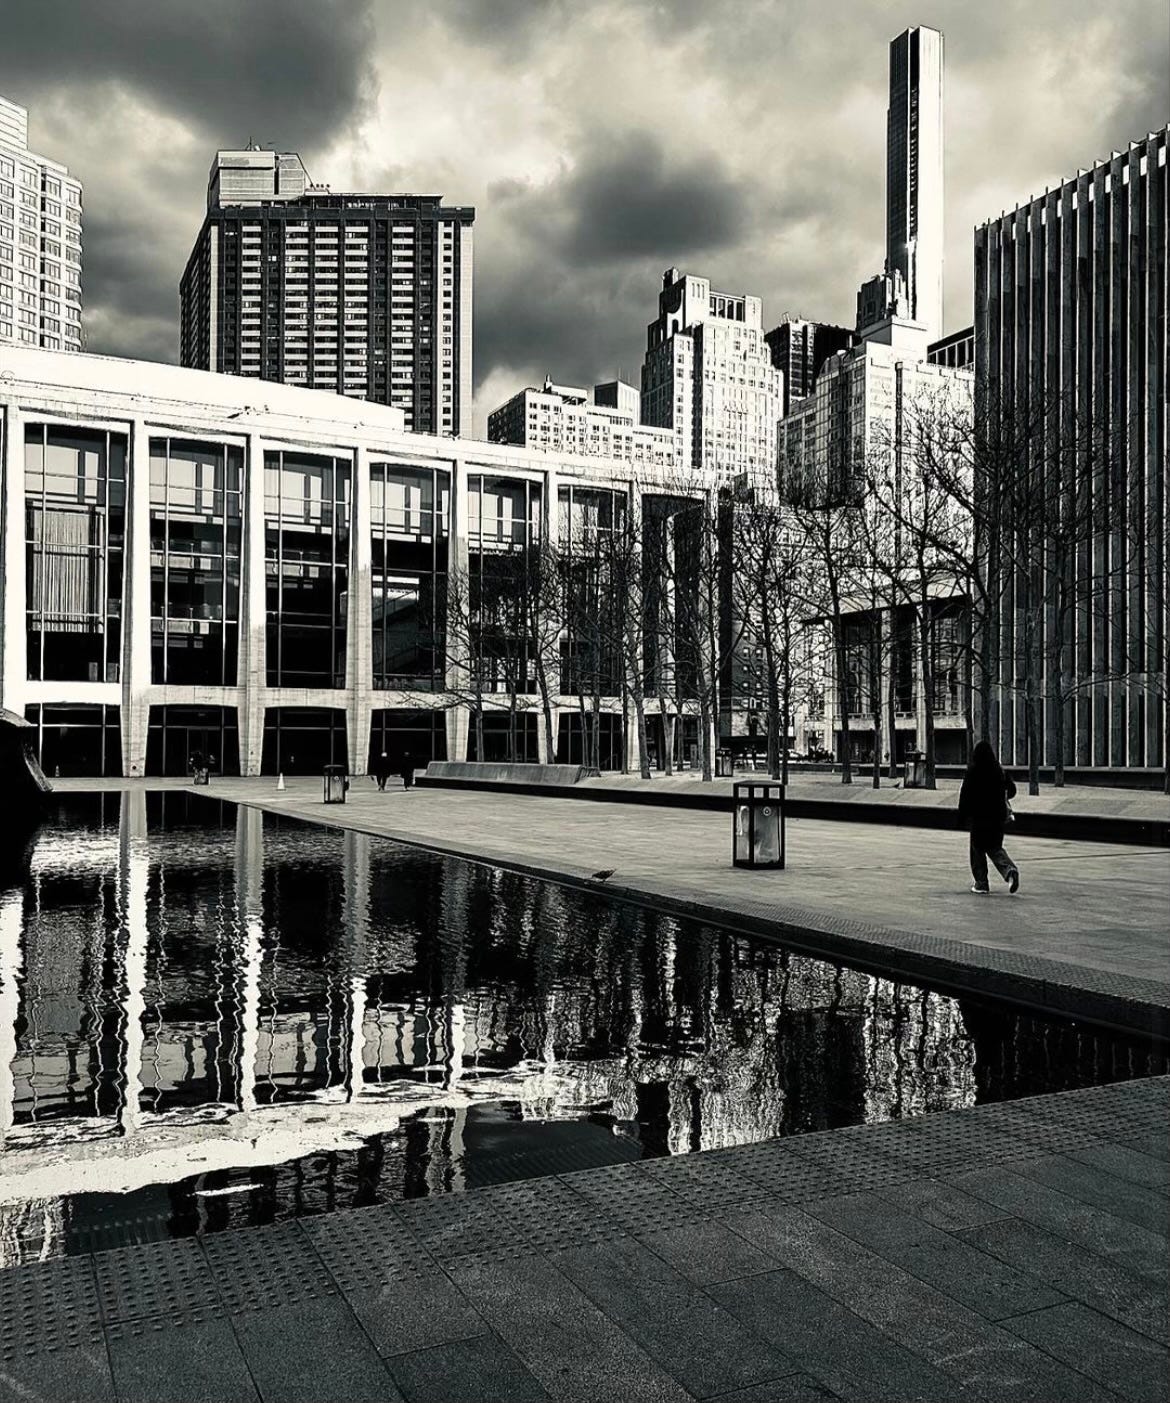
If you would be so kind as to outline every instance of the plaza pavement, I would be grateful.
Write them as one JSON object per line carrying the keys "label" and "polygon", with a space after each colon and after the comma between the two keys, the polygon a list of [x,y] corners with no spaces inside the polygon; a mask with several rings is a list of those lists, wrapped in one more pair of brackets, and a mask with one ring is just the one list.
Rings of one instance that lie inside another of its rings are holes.
{"label": "plaza pavement", "polygon": [[[1160,1077],[663,1160],[643,1161],[188,1240],[135,1246],[0,1272],[0,1399],[249,1400],[653,1400],[717,1399],[724,1403],[827,1399],[984,1403],[1096,1400],[1160,1403],[1170,1387],[1167,1236],[1170,1225],[1170,1078]],[[986,976],[1003,955],[1063,968],[1082,994],[1108,981],[1161,998],[1168,853],[1040,840],[1016,843],[1026,879],[1021,897],[968,895],[962,836],[797,820],[789,830],[791,866],[785,873],[745,874],[729,868],[726,816],[444,791],[379,795],[356,784],[344,809],[323,809],[317,782],[223,781],[200,791],[581,881],[600,869],[658,901],[683,890],[736,920],[819,921],[826,933],[886,929],[885,939],[951,946]]]}

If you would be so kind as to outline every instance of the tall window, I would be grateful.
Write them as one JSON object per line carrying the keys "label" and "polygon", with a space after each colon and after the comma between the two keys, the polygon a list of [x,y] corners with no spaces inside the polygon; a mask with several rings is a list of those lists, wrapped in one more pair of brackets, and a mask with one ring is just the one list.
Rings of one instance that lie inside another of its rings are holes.
{"label": "tall window", "polygon": [[345,685],[345,659],[351,471],[349,460],[291,452],[265,453],[266,580],[267,586],[267,684],[338,688]]}
{"label": "tall window", "polygon": [[28,676],[33,680],[118,681],[120,662],[125,513],[126,438],[120,434],[30,424],[25,435],[25,467]]}
{"label": "tall window", "polygon": [[612,695],[620,691],[620,657],[616,642],[621,632],[612,587],[614,552],[609,538],[624,528],[626,500],[624,492],[567,485],[558,491],[560,557],[564,589],[563,600],[564,631],[561,641],[561,692]]}
{"label": "tall window", "polygon": [[530,586],[541,539],[541,484],[476,474],[468,479],[469,622],[470,650],[478,688],[483,691],[525,695],[536,691],[535,666],[532,643]]}
{"label": "tall window", "polygon": [[242,449],[235,447],[162,438],[150,440],[152,682],[235,686],[237,674],[240,584]]}
{"label": "tall window", "polygon": [[371,465],[372,625],[373,678],[375,688],[440,689],[444,686],[450,476],[444,471],[375,463]]}

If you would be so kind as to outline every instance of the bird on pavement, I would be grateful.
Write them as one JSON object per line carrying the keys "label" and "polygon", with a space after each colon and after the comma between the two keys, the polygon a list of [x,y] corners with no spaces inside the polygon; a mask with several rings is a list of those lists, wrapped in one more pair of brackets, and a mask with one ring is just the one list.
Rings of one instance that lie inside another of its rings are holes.
{"label": "bird on pavement", "polygon": [[613,874],[616,869],[602,869],[591,874],[591,879],[602,881],[606,880]]}

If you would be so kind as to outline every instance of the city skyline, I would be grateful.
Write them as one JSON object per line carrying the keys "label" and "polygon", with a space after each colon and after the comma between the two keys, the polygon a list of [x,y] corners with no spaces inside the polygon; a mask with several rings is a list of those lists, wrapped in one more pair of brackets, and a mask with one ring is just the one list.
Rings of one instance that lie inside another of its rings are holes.
{"label": "city skyline", "polygon": [[14,5],[0,59],[0,92],[30,109],[31,144],[69,165],[86,186],[85,311],[90,351],[176,361],[178,354],[178,281],[203,209],[207,166],[216,149],[255,140],[302,153],[315,178],[340,189],[443,191],[450,202],[477,206],[475,434],[484,434],[488,410],[549,371],[572,384],[635,374],[662,267],[672,264],[762,297],[768,326],[785,314],[850,323],[855,286],[880,262],[883,244],[888,39],[909,24],[936,26],[947,36],[946,332],[970,321],[972,228],[1166,121],[1166,39],[1159,6],[1134,0],[1103,13],[1091,6],[1000,6],[979,15],[950,4],[867,6],[831,29],[812,5],[736,5],[736,27],[721,25],[717,7],[598,4],[569,12],[557,5],[438,5],[403,31],[397,5],[282,6],[277,46],[267,5],[206,7],[161,18],[130,3],[102,9],[99,23],[64,5]]}

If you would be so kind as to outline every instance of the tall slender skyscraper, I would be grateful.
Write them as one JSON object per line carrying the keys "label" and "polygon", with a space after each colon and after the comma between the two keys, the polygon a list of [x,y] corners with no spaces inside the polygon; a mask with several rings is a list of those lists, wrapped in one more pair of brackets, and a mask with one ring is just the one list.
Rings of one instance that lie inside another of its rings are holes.
{"label": "tall slender skyscraper", "polygon": [[931,342],[943,334],[943,36],[939,31],[919,26],[908,28],[891,42],[889,68],[889,104],[887,116],[887,227],[886,274],[902,274],[912,319],[925,326]]}

